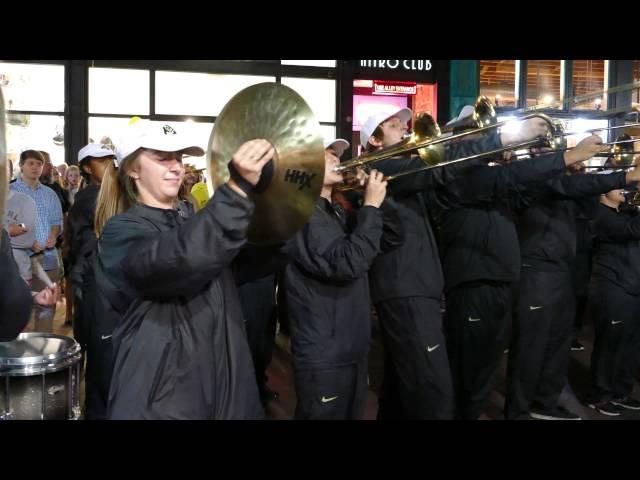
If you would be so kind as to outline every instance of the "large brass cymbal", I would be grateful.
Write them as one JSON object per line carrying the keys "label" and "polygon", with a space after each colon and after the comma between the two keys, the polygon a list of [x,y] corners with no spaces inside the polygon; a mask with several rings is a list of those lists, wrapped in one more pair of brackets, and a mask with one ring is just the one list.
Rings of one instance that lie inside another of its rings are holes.
{"label": "large brass cymbal", "polygon": [[307,103],[291,88],[277,83],[261,83],[242,90],[227,103],[217,118],[209,142],[207,155],[208,174],[214,188],[229,180],[228,164],[232,156],[244,142],[258,138],[263,138],[271,142],[276,151],[271,179],[267,187],[262,191],[251,195],[256,207],[249,226],[248,239],[252,244],[267,245],[286,241],[302,228],[312,214],[323,184],[325,165],[323,143],[318,122]]}
{"label": "large brass cymbal", "polygon": [[[2,88],[0,88],[0,214],[4,216],[4,210],[8,186],[7,179],[7,158],[6,137],[5,133],[6,129],[6,120],[3,95],[2,92]],[[1,235],[0,240],[1,242]]]}

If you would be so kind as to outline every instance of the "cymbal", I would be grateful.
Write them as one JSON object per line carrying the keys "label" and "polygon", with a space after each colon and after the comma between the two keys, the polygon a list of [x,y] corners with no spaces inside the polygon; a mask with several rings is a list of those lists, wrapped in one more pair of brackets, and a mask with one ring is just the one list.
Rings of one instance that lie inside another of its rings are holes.
{"label": "cymbal", "polygon": [[311,109],[298,93],[286,86],[275,83],[261,83],[247,88],[236,94],[225,106],[217,118],[209,142],[207,154],[208,176],[214,188],[229,180],[228,164],[234,154],[242,144],[252,139],[265,138],[275,147],[272,175],[266,188],[259,193],[254,192],[250,195],[256,206],[248,231],[248,239],[251,244],[268,245],[286,241],[302,228],[312,214],[323,184],[325,167],[324,148],[319,126]]}
{"label": "cymbal", "polygon": [[6,120],[3,95],[2,92],[2,88],[0,88],[0,214],[4,216],[4,209],[8,187],[7,176],[7,158],[6,137],[5,133],[6,129]]}

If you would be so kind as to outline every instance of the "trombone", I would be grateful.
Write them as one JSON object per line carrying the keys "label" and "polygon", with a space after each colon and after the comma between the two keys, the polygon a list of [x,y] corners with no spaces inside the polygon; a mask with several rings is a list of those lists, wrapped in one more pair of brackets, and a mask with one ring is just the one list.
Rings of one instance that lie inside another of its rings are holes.
{"label": "trombone", "polygon": [[[605,168],[627,168],[634,167],[634,157],[636,154],[640,154],[640,151],[635,151],[634,148],[633,143],[640,140],[631,138],[631,136],[627,134],[622,134],[617,137],[615,141],[602,143],[603,146],[612,146],[611,150],[608,152],[602,152],[594,156],[597,157],[607,157],[611,158],[612,166]],[[576,147],[565,147],[559,148],[555,148],[544,153],[551,153],[570,150]],[[530,155],[529,152],[516,155],[517,157]],[[601,167],[587,166],[586,168],[603,168]]]}
{"label": "trombone", "polygon": [[[488,156],[492,156],[507,151],[534,147],[535,146],[549,146],[549,139],[546,137],[538,137],[538,138],[517,144],[509,145],[504,147],[457,159],[446,161],[436,164],[428,165],[418,168],[397,173],[383,178],[384,181],[389,181],[406,176],[433,169],[471,160]],[[336,187],[336,191],[347,191],[359,189],[359,185],[353,183],[340,185]]]}
{"label": "trombone", "polygon": [[[423,112],[417,116],[414,125],[414,131],[404,140],[397,144],[378,151],[362,155],[335,167],[334,171],[343,172],[357,168],[367,164],[416,151],[425,164],[435,166],[444,164],[444,143],[457,140],[473,134],[482,133],[494,128],[498,128],[510,122],[498,122],[478,128],[444,137],[440,128],[430,114]],[[518,119],[522,121],[534,118],[542,118],[549,126],[547,137],[548,142],[553,142],[554,137],[559,136],[556,130],[556,125],[550,117],[542,113],[533,113]],[[509,146],[503,150],[512,150],[514,146]]]}
{"label": "trombone", "polygon": [[[344,173],[346,183],[358,168],[371,163],[416,151],[426,166],[421,168],[399,173],[384,179],[388,180],[430,169],[500,153],[505,151],[529,148],[536,146],[545,146],[551,149],[548,153],[568,150],[566,137],[575,134],[618,129],[640,125],[640,123],[592,129],[584,131],[566,132],[561,121],[554,119],[543,113],[538,112],[519,117],[518,122],[534,118],[541,118],[550,126],[546,136],[515,145],[508,145],[500,149],[454,160],[444,161],[445,154],[444,147],[445,142],[454,141],[478,133],[483,133],[491,129],[501,127],[511,121],[498,122],[494,107],[486,96],[479,96],[474,105],[474,113],[451,124],[442,131],[429,113],[421,113],[416,116],[413,132],[398,144],[370,153],[362,155],[335,167],[334,171]],[[613,158],[632,157],[632,152],[616,151]],[[633,140],[620,140],[619,136],[615,142],[603,143],[603,145],[615,145],[635,141]],[[442,132],[452,132],[459,128],[469,129],[460,133],[444,136]],[[347,184],[340,190],[348,190],[355,188]],[[631,163],[626,160],[619,160],[620,164]]]}

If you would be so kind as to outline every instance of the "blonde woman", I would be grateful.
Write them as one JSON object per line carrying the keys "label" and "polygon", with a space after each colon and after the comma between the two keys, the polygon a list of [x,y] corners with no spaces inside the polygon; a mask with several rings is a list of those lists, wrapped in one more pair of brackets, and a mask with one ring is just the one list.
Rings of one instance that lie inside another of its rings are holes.
{"label": "blonde woman", "polygon": [[[107,419],[258,419],[264,416],[260,401],[235,282],[229,266],[246,242],[247,229],[254,206],[248,194],[258,184],[262,169],[274,156],[274,148],[265,140],[257,139],[244,143],[230,160],[231,181],[218,188],[212,200],[191,218],[185,219],[177,210],[179,190],[184,178],[183,154],[201,156],[204,150],[187,142],[172,128],[164,126],[132,128],[116,150],[118,166],[110,165],[103,178],[96,208],[96,231],[99,236],[95,271],[97,296],[95,326],[102,338],[112,342],[113,362],[108,398]],[[105,325],[113,325],[113,332],[104,331]]]}
{"label": "blonde woman", "polygon": [[67,189],[70,206],[73,206],[75,200],[75,196],[80,189],[82,184],[82,180],[80,170],[78,166],[72,165],[67,168],[64,175],[64,183],[66,191]]}

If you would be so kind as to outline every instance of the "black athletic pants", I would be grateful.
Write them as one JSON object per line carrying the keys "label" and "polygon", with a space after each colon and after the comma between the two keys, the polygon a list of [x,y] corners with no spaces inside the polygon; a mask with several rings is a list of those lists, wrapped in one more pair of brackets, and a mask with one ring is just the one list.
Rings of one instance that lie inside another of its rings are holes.
{"label": "black athletic pants", "polygon": [[476,420],[487,406],[489,395],[494,387],[501,359],[508,344],[507,335],[510,329],[512,306],[512,285],[508,283],[474,283],[458,285],[446,294],[445,330],[456,399],[457,417],[468,420]]}
{"label": "black athletic pants", "polygon": [[558,399],[566,382],[575,314],[575,296],[571,273],[567,271],[539,272],[523,268],[519,285],[516,315],[514,317],[512,342],[509,354],[505,415],[506,419],[516,419],[527,416],[532,407],[548,411],[557,407]]}
{"label": "black athletic pants", "polygon": [[261,279],[240,285],[238,291],[241,302],[246,328],[249,347],[252,354],[256,375],[257,384],[262,394],[267,382],[266,370],[271,362],[274,345],[276,321],[275,314],[275,275],[270,275]]}
{"label": "black athletic pants", "polygon": [[294,419],[299,420],[361,420],[364,414],[368,389],[367,380],[367,361],[366,356],[362,361],[356,364],[335,367],[295,369],[295,386],[297,398],[297,402]]}
{"label": "black athletic pants", "polygon": [[446,344],[442,328],[442,317],[440,309],[440,300],[423,297],[410,297],[387,300],[379,302],[376,307],[381,327],[384,349],[384,376],[378,414],[378,419],[453,419],[454,407],[453,389]]}
{"label": "black athletic pants", "polygon": [[620,398],[628,396],[633,389],[637,354],[640,344],[640,296],[630,295],[619,286],[601,277],[594,277],[591,287],[590,298],[595,328],[594,347],[591,358],[591,375],[593,387],[593,398],[595,402],[609,400],[613,397]]}

